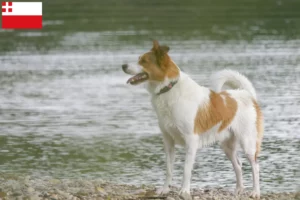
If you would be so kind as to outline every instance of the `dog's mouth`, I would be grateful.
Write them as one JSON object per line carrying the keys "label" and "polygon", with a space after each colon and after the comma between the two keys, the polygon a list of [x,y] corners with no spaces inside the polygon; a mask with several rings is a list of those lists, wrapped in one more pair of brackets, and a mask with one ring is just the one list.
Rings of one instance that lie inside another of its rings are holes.
{"label": "dog's mouth", "polygon": [[130,83],[132,85],[136,85],[145,81],[148,80],[149,76],[146,72],[143,72],[139,73],[132,77],[128,79],[127,83]]}

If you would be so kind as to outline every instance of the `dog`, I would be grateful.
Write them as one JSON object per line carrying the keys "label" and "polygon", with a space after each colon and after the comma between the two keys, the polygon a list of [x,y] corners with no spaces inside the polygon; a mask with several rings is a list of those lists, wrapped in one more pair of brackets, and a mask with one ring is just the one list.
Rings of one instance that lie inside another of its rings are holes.
{"label": "dog", "polygon": [[[158,124],[162,133],[165,152],[166,154],[166,178],[163,187],[155,191],[159,194],[166,194],[170,191],[169,187],[171,183],[174,159],[174,148],[176,144],[181,145],[185,147],[185,158],[183,179],[179,195],[185,199],[191,199],[190,190],[190,182],[197,149],[203,147],[219,142],[228,159],[230,160],[234,169],[236,177],[236,187],[235,192],[237,195],[243,192],[242,165],[237,155],[237,151],[240,147],[245,154],[252,168],[253,184],[253,189],[251,196],[255,198],[260,198],[259,171],[258,154],[259,156],[264,128],[263,115],[257,101],[256,93],[252,84],[246,77],[235,71],[229,70],[222,70],[212,75],[211,80],[211,88],[204,87],[199,85],[186,74],[182,72],[168,54],[169,46],[161,45],[154,39],[152,49],[148,52],[139,57],[138,66],[133,66],[126,64],[122,65],[123,71],[128,74],[133,75],[127,82],[132,85],[137,85],[141,83],[146,83],[146,87],[151,96],[151,102],[158,118]],[[226,86],[231,88],[227,90],[222,89]]]}

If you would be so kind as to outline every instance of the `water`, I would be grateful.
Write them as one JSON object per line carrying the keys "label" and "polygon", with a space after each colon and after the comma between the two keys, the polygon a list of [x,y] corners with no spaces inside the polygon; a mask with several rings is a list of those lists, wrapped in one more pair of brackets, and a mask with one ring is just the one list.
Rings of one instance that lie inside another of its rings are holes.
{"label": "water", "polygon": [[[201,85],[208,86],[208,77],[215,71],[226,68],[234,69],[248,76],[257,90],[259,101],[265,116],[265,125],[266,129],[260,158],[261,170],[261,192],[274,191],[294,191],[299,187],[300,111],[300,40],[292,34],[300,32],[296,25],[300,16],[292,12],[297,3],[283,4],[281,8],[283,13],[290,11],[287,17],[281,19],[275,3],[270,12],[274,14],[269,19],[252,14],[255,4],[249,3],[243,15],[237,10],[233,11],[230,19],[223,19],[226,8],[242,8],[235,1],[227,7],[220,3],[210,8],[207,1],[205,5],[208,10],[200,15],[208,16],[210,12],[220,9],[219,15],[213,15],[211,21],[207,22],[201,18],[186,24],[187,19],[183,18],[177,27],[159,19],[162,9],[156,17],[146,13],[149,19],[134,17],[146,9],[136,13],[134,8],[143,6],[129,4],[120,10],[125,9],[123,19],[119,12],[103,13],[110,5],[94,7],[88,4],[76,13],[55,9],[59,5],[66,8],[68,1],[49,1],[44,4],[46,26],[43,31],[0,31],[0,169],[2,173],[29,174],[36,177],[45,176],[72,178],[101,178],[121,183],[162,185],[165,171],[164,155],[160,132],[157,125],[157,119],[151,107],[148,93],[140,86],[135,87],[125,84],[129,77],[121,71],[121,64],[136,62],[139,55],[149,50],[151,46],[150,38],[154,37],[171,48],[170,55],[179,66]],[[193,187],[220,186],[233,189],[235,184],[234,171],[217,144],[207,148],[199,150],[192,180]],[[174,185],[180,186],[183,171],[184,151],[178,147],[175,165]],[[251,168],[243,156],[245,185],[251,188]],[[256,14],[262,13],[268,4],[262,4]],[[96,9],[87,16],[81,16],[88,9]],[[247,24],[231,22],[232,17]],[[263,24],[255,28],[247,22]],[[195,28],[191,25],[200,22],[204,25]],[[193,7],[187,6],[180,9],[191,11]],[[276,23],[278,27],[268,24],[268,20]],[[172,13],[175,8],[164,5]],[[137,22],[133,22],[134,28],[128,25],[135,18]],[[80,2],[74,1],[80,8]],[[286,28],[285,23],[292,24]],[[50,16],[50,10],[55,12]],[[95,19],[101,18],[100,22]]]}

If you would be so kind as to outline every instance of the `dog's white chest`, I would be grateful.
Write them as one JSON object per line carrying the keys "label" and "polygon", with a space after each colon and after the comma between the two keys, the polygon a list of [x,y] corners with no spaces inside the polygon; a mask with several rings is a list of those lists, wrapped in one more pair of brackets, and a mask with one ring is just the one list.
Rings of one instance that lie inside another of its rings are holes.
{"label": "dog's white chest", "polygon": [[158,119],[160,128],[163,133],[163,134],[167,134],[171,136],[174,140],[176,144],[184,145],[185,144],[184,140],[183,135],[179,130],[176,123],[172,112],[174,108],[173,107],[174,104],[171,102],[161,100],[163,99],[157,98],[152,100],[152,104],[157,114]]}

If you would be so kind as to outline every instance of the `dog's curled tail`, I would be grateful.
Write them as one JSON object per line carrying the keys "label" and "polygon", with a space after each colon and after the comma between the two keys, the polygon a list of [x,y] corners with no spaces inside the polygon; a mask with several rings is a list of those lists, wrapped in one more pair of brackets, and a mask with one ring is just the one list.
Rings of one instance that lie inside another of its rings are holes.
{"label": "dog's curled tail", "polygon": [[264,128],[263,121],[263,115],[257,103],[257,99],[255,90],[252,84],[246,77],[239,73],[235,71],[231,70],[223,70],[216,73],[211,76],[211,89],[212,89],[217,92],[221,92],[224,88],[222,87],[227,86],[228,86],[233,89],[242,89],[248,91],[251,95],[253,99],[253,105],[255,109],[256,113],[256,126],[257,132],[256,147],[256,151],[254,156],[256,160],[260,152],[263,135]]}
{"label": "dog's curled tail", "polygon": [[251,82],[243,75],[238,72],[231,70],[222,70],[218,72],[217,72],[211,76],[210,82],[211,84],[211,89],[212,89],[217,92],[221,92],[222,91],[224,86],[228,86],[233,89],[243,89],[249,92],[255,100],[257,100],[256,93],[254,88]]}

